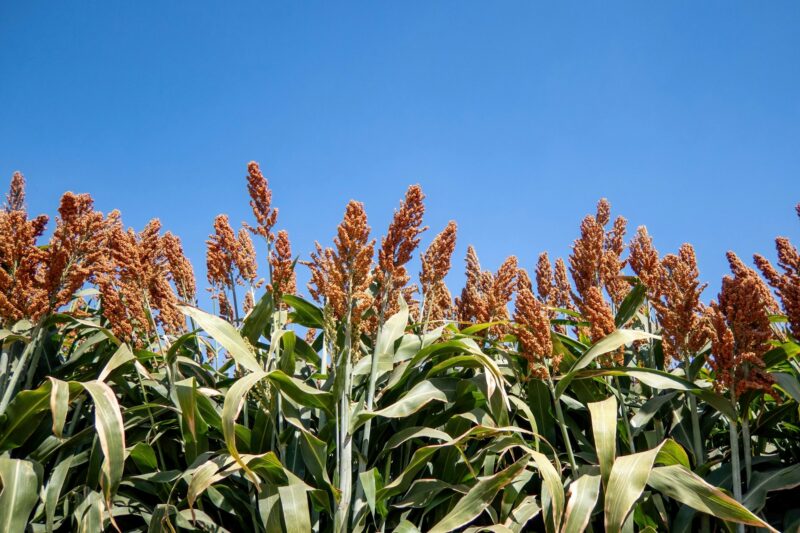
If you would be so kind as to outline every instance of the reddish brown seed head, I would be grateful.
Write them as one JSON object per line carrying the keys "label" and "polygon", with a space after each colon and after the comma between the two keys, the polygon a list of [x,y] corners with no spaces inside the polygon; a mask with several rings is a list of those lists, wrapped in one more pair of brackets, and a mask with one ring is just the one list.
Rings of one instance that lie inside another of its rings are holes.
{"label": "reddish brown seed head", "polygon": [[528,283],[524,283],[528,274],[524,274],[518,288],[514,316],[514,325],[513,330],[518,339],[520,353],[528,361],[531,372],[535,377],[544,378],[548,375],[547,359],[552,359],[552,369],[557,370],[561,359],[553,355],[553,346],[551,338],[550,323],[547,311],[539,300],[535,298]]}
{"label": "reddish brown seed head", "polygon": [[277,209],[272,208],[272,193],[269,187],[268,182],[263,175],[257,162],[251,161],[248,165],[247,188],[251,199],[250,203],[257,225],[252,231],[270,241],[274,238],[272,231],[276,221],[278,212]]}
{"label": "reddish brown seed head", "polygon": [[457,224],[451,220],[443,231],[434,237],[426,252],[422,255],[420,280],[424,302],[423,318],[430,322],[436,322],[452,318],[453,306],[451,294],[445,283],[445,278],[449,272],[456,243]]}
{"label": "reddish brown seed head", "polygon": [[6,197],[5,209],[7,212],[14,211],[25,211],[25,180],[23,174],[17,170],[12,176],[9,191]]}
{"label": "reddish brown seed head", "polygon": [[[272,266],[272,281],[270,288],[276,295],[292,295],[297,292],[291,245],[288,234],[285,230],[280,230],[277,235],[274,248],[271,253],[270,262]],[[280,302],[279,306],[283,307],[286,305]]]}

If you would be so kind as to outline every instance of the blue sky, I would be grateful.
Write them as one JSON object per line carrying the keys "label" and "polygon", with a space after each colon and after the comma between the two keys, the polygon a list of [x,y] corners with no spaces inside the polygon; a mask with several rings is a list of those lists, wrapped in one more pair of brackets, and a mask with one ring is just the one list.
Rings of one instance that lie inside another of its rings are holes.
{"label": "blue sky", "polygon": [[466,244],[474,244],[485,267],[496,268],[505,256],[515,253],[532,270],[540,250],[566,256],[581,219],[602,195],[635,227],[646,223],[661,252],[673,251],[685,240],[696,244],[702,276],[711,283],[706,296],[716,294],[729,248],[748,258],[755,251],[772,253],[774,235],[785,234],[800,243],[800,226],[792,208],[800,199],[800,3],[672,2],[589,3],[479,2],[2,2],[0,9],[0,176],[6,181],[17,168],[28,178],[30,211],[53,213],[62,191],[91,192],[101,210],[121,209],[126,224],[139,228],[155,215],[182,238],[198,274],[205,275],[204,243],[216,213],[228,213],[234,222],[250,218],[244,177],[248,160],[259,160],[269,178],[280,213],[279,226],[289,231],[296,251],[305,257],[316,239],[328,244],[349,198],[364,200],[376,236],[382,234],[407,185],[420,182],[427,195],[429,233],[424,244],[452,218],[460,224],[452,286],[458,290]]}

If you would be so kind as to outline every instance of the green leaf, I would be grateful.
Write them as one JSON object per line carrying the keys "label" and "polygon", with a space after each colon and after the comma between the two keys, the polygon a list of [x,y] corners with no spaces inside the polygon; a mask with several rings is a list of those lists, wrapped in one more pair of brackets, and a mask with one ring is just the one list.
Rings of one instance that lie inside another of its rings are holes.
{"label": "green leaf", "polygon": [[601,476],[595,475],[583,475],[569,485],[569,490],[570,496],[567,505],[565,513],[563,533],[582,533],[588,524],[593,510],[597,502],[599,494],[601,481]]}
{"label": "green leaf", "polygon": [[620,305],[615,318],[615,327],[620,328],[627,324],[629,320],[635,316],[637,311],[642,305],[647,294],[647,287],[641,283],[637,283],[626,296]]}
{"label": "green leaf", "polygon": [[417,412],[431,402],[435,401],[444,403],[448,402],[448,393],[453,391],[451,380],[433,379],[423,381],[417,384],[402,397],[394,403],[378,411],[365,411],[358,413],[353,422],[351,433],[367,420],[374,417],[397,418],[405,418]]}
{"label": "green leaf", "polygon": [[526,496],[514,510],[510,514],[504,525],[509,528],[514,533],[520,533],[526,526],[527,522],[534,518],[541,510],[534,496]]}
{"label": "green leaf", "polygon": [[224,476],[217,474],[220,466],[212,461],[207,461],[193,470],[187,491],[187,502],[190,508],[192,508],[197,498],[211,485]]}
{"label": "green leaf", "polygon": [[124,467],[125,455],[125,437],[123,420],[115,394],[108,385],[100,381],[92,381],[82,384],[92,397],[95,405],[95,427],[104,457],[102,468],[101,484],[107,504],[109,504],[121,481]]}
{"label": "green leaf", "polygon": [[499,491],[512,482],[525,469],[530,459],[527,455],[496,474],[482,479],[468,491],[468,493],[459,500],[450,512],[431,529],[429,533],[445,533],[463,527],[479,516],[492,502]]}
{"label": "green leaf", "polygon": [[126,363],[135,359],[134,355],[126,344],[120,344],[118,348],[100,373],[97,379],[100,381],[105,381],[112,372]]}
{"label": "green leaf", "polygon": [[307,485],[300,483],[290,483],[289,485],[277,487],[280,497],[281,508],[283,512],[285,528],[285,533],[306,533],[311,531],[310,513],[309,513],[307,493]]}
{"label": "green leaf", "polygon": [[270,323],[274,309],[271,291],[266,291],[253,308],[244,319],[242,324],[241,333],[253,346],[266,331]]}
{"label": "green leaf", "polygon": [[195,441],[197,440],[196,417],[196,405],[195,396],[196,386],[194,378],[189,378],[175,383],[175,389],[181,411],[181,415],[183,418],[191,436]]}
{"label": "green leaf", "polygon": [[653,418],[662,406],[668,403],[677,396],[678,392],[669,392],[665,393],[662,393],[647,400],[631,419],[630,424],[634,430],[639,430],[646,426],[649,421]]}
{"label": "green leaf", "polygon": [[604,508],[606,533],[616,533],[621,531],[626,519],[634,504],[640,497],[647,483],[650,473],[661,446],[647,451],[625,456],[617,457],[612,468],[606,490]]}
{"label": "green leaf", "polygon": [[11,459],[0,456],[0,482],[2,482],[2,492],[0,492],[0,531],[7,533],[23,533],[28,523],[28,518],[38,499],[38,489],[39,483],[37,475],[31,462],[19,459]]}
{"label": "green leaf", "polygon": [[775,372],[771,374],[780,388],[784,390],[789,396],[797,402],[800,403],[800,383],[797,378],[787,373]]}
{"label": "green leaf", "polygon": [[8,405],[4,414],[4,421],[0,427],[0,450],[9,450],[21,446],[36,429],[49,405],[52,383],[48,380],[39,388],[32,390],[24,390],[17,393]]}
{"label": "green leaf", "polygon": [[777,531],[756,516],[742,505],[716,487],[709,484],[688,469],[680,465],[673,465],[653,468],[647,483],[655,490],[688,506],[721,519],[765,528],[771,531]]}
{"label": "green leaf", "polygon": [[679,376],[658,370],[646,368],[634,368],[623,367],[619,368],[581,370],[573,375],[573,379],[587,379],[605,376],[625,376],[636,379],[653,388],[668,390],[676,390],[692,394],[703,400],[729,419],[735,419],[736,415],[729,401],[720,395],[711,390],[703,389]]}
{"label": "green leaf", "polygon": [[359,479],[364,491],[368,506],[372,515],[374,516],[376,511],[376,489],[380,475],[376,468],[373,468],[359,474]]}
{"label": "green leaf", "polygon": [[44,490],[43,500],[46,520],[45,526],[48,533],[52,533],[55,520],[55,513],[64,483],[71,467],[75,456],[69,455],[55,467],[52,472]]}
{"label": "green leaf", "polygon": [[261,366],[256,359],[252,350],[233,325],[222,319],[193,307],[181,306],[182,311],[195,320],[199,326],[223,347],[240,366],[252,372],[257,372],[262,370]]}
{"label": "green leaf", "polygon": [[592,428],[603,484],[607,488],[608,481],[616,456],[617,412],[618,405],[615,396],[610,396],[605,400],[588,404],[592,422]]}
{"label": "green leaf", "polygon": [[299,297],[291,295],[283,295],[282,300],[294,310],[290,315],[291,321],[302,326],[311,327],[320,329],[324,328],[324,322],[322,310],[313,304]]}
{"label": "green leaf", "polygon": [[754,473],[749,486],[749,490],[743,499],[743,505],[754,512],[760,512],[765,506],[768,492],[791,489],[800,485],[800,464],[795,464],[784,468],[768,471],[758,471]]}
{"label": "green leaf", "polygon": [[69,408],[70,392],[70,388],[69,383],[48,377],[51,384],[50,401],[50,406],[53,422],[53,433],[57,438],[62,438],[63,429],[66,421],[67,413]]}
{"label": "green leaf", "polygon": [[297,378],[290,376],[279,370],[275,370],[261,377],[265,377],[285,395],[295,401],[307,407],[323,409],[330,414],[334,413],[335,400],[331,393],[312,387]]}
{"label": "green leaf", "polygon": [[660,449],[655,461],[657,464],[666,465],[680,465],[689,468],[690,464],[688,456],[684,448],[673,439],[667,439],[661,443]]}
{"label": "green leaf", "polygon": [[450,440],[450,435],[443,431],[433,428],[421,426],[414,426],[403,428],[391,435],[383,449],[390,450],[400,445],[409,440],[417,438],[427,438],[436,439],[444,441]]}
{"label": "green leaf", "polygon": [[[565,496],[563,486],[558,472],[547,457],[544,454],[530,450],[530,453],[535,463],[543,482],[542,487],[542,493],[543,511],[545,527],[548,532],[554,533],[558,531],[561,523],[565,502]],[[549,505],[544,504],[549,500]]]}
{"label": "green leaf", "polygon": [[589,365],[599,356],[611,352],[636,340],[651,339],[658,339],[659,337],[639,330],[617,329],[602,339],[595,343],[582,355],[577,359],[568,372],[560,379],[556,388],[556,397],[559,397],[566,389],[579,370],[581,370]]}

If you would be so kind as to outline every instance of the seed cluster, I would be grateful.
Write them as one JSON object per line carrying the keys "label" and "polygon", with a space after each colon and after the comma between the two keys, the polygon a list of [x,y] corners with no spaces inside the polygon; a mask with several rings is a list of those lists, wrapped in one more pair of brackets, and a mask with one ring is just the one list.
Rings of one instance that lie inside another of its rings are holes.
{"label": "seed cluster", "polygon": [[[605,198],[582,221],[568,261],[541,252],[535,266],[535,285],[514,255],[507,258],[495,272],[483,269],[473,246],[466,247],[465,286],[454,300],[445,282],[455,253],[457,224],[451,220],[421,255],[420,288],[411,282],[411,261],[424,231],[425,196],[419,184],[409,187],[376,251],[363,203],[349,201],[331,247],[316,244],[309,261],[300,261],[310,269],[309,293],[323,308],[325,344],[333,348],[338,324],[348,320],[354,335],[375,334],[382,320],[395,313],[403,297],[418,328],[425,329],[447,323],[492,324],[476,333],[485,341],[500,343],[523,358],[532,377],[544,378],[559,371],[561,355],[553,342],[571,325],[580,342],[595,343],[617,329],[615,314],[636,282],[646,286],[647,304],[633,320],[655,319],[656,332],[661,334],[665,366],[684,363],[710,345],[709,364],[716,373],[717,388],[737,396],[749,390],[770,390],[773,384],[762,359],[777,337],[800,334],[800,253],[785,236],[776,239],[779,272],[766,257],[754,255],[754,261],[766,281],[731,251],[727,256],[732,274],[724,277],[718,298],[707,306],[700,300],[706,285],[701,282],[694,247],[683,243],[675,254],[660,255],[645,227],[639,227],[628,246],[625,242],[627,221],[619,215],[612,221],[610,204]],[[0,219],[0,320],[4,327],[24,318],[35,322],[50,313],[67,310],[77,316],[90,316],[93,310],[85,298],[74,299],[79,289],[93,284],[100,294],[97,312],[119,338],[138,346],[152,342],[154,336],[175,336],[187,328],[179,305],[197,305],[197,288],[193,267],[184,254],[181,239],[169,232],[162,234],[159,219],[153,219],[139,232],[124,227],[118,211],[106,215],[96,210],[89,194],[64,193],[47,246],[38,244],[49,221],[45,214],[30,219],[25,206],[25,178],[18,172],[13,174]],[[207,244],[207,279],[220,316],[231,321],[239,321],[239,312],[251,313],[258,299],[254,290],[262,286],[253,234],[266,241],[269,272],[266,286],[277,309],[287,309],[281,297],[298,293],[292,245],[286,230],[275,231],[278,210],[272,206],[272,191],[257,162],[247,166],[247,187],[255,223],[235,230],[226,214],[216,216]],[[601,365],[618,366],[625,363],[622,348],[600,357]],[[783,311],[789,327],[776,327],[772,317]],[[307,339],[313,343],[317,331],[310,330]]]}

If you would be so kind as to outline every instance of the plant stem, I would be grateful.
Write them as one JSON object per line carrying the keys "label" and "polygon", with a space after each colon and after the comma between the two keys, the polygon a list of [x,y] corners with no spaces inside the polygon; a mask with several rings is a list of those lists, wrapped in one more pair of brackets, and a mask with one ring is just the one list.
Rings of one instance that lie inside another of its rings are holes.
{"label": "plant stem", "polygon": [[344,359],[337,366],[337,372],[340,368],[343,373],[342,377],[343,383],[339,401],[339,439],[340,447],[338,451],[339,455],[339,479],[340,499],[335,516],[335,533],[341,533],[347,530],[349,513],[352,497],[352,437],[349,432],[350,416],[350,397],[352,366],[351,362],[352,356],[352,297],[349,296],[344,349],[342,355]]}
{"label": "plant stem", "polygon": [[567,452],[569,462],[571,466],[573,479],[576,479],[578,471],[573,451],[562,410],[560,404],[560,400],[556,397],[555,390],[552,380],[548,375],[548,383],[553,400],[557,417]]}
{"label": "plant stem", "polygon": [[[386,291],[383,298],[384,302],[379,311],[378,324],[373,350],[365,410],[371,411],[374,403],[375,393],[378,371],[378,343],[384,323],[386,306],[385,301],[389,291]],[[361,446],[361,453],[359,459],[358,476],[366,470],[371,434],[371,427],[372,419],[368,419],[365,424],[362,435]],[[356,501],[360,501],[363,496],[363,487],[359,481],[356,490]],[[354,509],[353,520],[357,520],[357,513],[358,509]]]}
{"label": "plant stem", "polygon": [[613,378],[614,386],[617,391],[619,402],[620,415],[622,419],[626,430],[629,449],[631,453],[635,453],[635,447],[633,439],[632,429],[630,425],[627,406],[625,402],[625,397],[622,393],[621,386],[618,377],[614,376]]}
{"label": "plant stem", "polygon": [[235,283],[232,272],[230,278],[232,297],[234,316],[234,321],[235,325],[239,326],[239,314],[237,298],[235,286]]}
{"label": "plant stem", "polygon": [[38,343],[40,327],[36,326],[32,335],[29,343],[24,349],[8,384],[0,401],[0,414],[3,414],[15,393],[17,385],[24,370],[31,352],[38,349],[34,346]]}
{"label": "plant stem", "polygon": [[743,452],[745,461],[745,468],[746,476],[745,487],[749,488],[751,482],[752,468],[751,445],[751,441],[749,427],[749,409],[742,414],[742,419],[741,423],[742,427]]}
{"label": "plant stem", "polygon": [[[705,462],[705,451],[702,442],[702,436],[699,421],[696,398],[693,394],[687,392],[686,396],[688,409],[690,414],[693,434],[693,443],[695,459],[695,469]],[[685,371],[687,380],[693,383],[695,378],[691,373],[690,369],[691,359],[687,356],[685,358]]]}
{"label": "plant stem", "polygon": [[[729,426],[732,467],[732,480],[734,497],[738,502],[742,503],[741,469],[739,453],[738,438],[737,424],[735,420],[730,420]],[[740,533],[744,533],[744,526],[741,524],[737,524],[737,531]]]}

